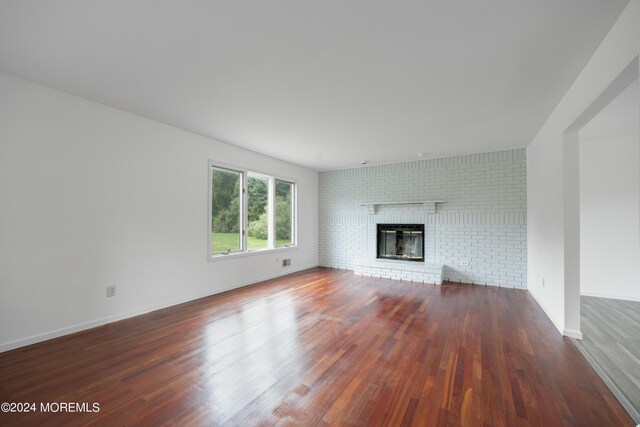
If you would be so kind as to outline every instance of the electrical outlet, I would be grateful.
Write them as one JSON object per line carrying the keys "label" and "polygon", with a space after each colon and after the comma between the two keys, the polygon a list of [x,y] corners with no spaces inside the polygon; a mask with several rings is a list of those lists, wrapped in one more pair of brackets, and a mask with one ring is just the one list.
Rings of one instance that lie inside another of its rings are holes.
{"label": "electrical outlet", "polygon": [[106,289],[106,296],[109,297],[114,297],[116,294],[116,286],[114,285],[112,286],[108,286]]}
{"label": "electrical outlet", "polygon": [[469,261],[467,260],[463,260],[461,261],[460,262],[460,266],[467,266],[469,265]]}
{"label": "electrical outlet", "polygon": [[545,288],[545,280],[543,277],[542,282],[542,287]]}

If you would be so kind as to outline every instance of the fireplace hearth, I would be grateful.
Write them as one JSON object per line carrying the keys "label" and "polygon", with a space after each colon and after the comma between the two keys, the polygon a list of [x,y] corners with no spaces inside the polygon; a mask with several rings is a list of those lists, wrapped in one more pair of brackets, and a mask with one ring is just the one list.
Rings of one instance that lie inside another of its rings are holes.
{"label": "fireplace hearth", "polygon": [[424,224],[377,224],[377,258],[420,262],[424,262]]}

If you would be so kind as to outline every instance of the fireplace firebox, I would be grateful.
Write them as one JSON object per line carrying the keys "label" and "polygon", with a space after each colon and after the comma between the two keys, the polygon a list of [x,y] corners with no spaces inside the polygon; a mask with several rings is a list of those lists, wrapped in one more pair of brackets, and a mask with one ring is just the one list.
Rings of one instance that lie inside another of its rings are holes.
{"label": "fireplace firebox", "polygon": [[377,224],[377,258],[390,259],[421,262],[424,261],[424,224]]}

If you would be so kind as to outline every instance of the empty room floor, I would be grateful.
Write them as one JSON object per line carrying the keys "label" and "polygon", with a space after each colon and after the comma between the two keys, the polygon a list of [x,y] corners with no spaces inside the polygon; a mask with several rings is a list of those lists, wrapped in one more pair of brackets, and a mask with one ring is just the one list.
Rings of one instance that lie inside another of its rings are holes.
{"label": "empty room floor", "polygon": [[616,394],[633,415],[636,421],[640,424],[640,302],[581,296],[581,327],[583,334],[583,340],[578,343],[599,370],[605,381],[611,382]]}
{"label": "empty room floor", "polygon": [[0,402],[76,402],[99,403],[98,413],[0,413],[0,425],[296,425],[355,425],[586,426],[631,426],[635,424],[571,341],[562,337],[526,291],[467,285],[424,285],[355,276],[349,271],[315,268],[253,286],[186,303],[69,336],[0,354]]}

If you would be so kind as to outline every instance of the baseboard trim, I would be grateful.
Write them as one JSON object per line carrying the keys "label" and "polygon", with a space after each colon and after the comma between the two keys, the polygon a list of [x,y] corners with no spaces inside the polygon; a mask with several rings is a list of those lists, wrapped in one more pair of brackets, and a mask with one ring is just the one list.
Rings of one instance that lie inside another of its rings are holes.
{"label": "baseboard trim", "polygon": [[561,325],[557,322],[555,320],[550,314],[548,310],[544,304],[542,302],[530,289],[526,289],[528,293],[532,296],[535,301],[545,314],[556,328],[561,335],[564,335],[564,330],[563,325]]}
{"label": "baseboard trim", "polygon": [[240,282],[215,291],[196,295],[169,301],[155,305],[127,312],[103,317],[93,320],[58,329],[24,338],[6,343],[0,344],[0,353],[68,335],[108,324],[154,311],[191,301],[210,296],[219,294],[280,277],[317,267],[317,264],[313,264],[291,269],[287,269],[286,273],[263,276],[252,280]]}
{"label": "baseboard trim", "polygon": [[562,333],[564,337],[565,336],[576,339],[577,340],[582,340],[583,338],[583,334],[578,330],[568,329],[564,329]]}
{"label": "baseboard trim", "polygon": [[12,350],[56,338],[101,326],[107,323],[106,318],[101,318],[99,319],[74,325],[67,327],[56,329],[51,331],[6,343],[0,344],[0,353]]}
{"label": "baseboard trim", "polygon": [[581,291],[581,296],[596,297],[600,298],[613,299],[627,301],[633,301],[640,302],[640,297],[624,295],[618,295],[602,293],[588,292]]}

